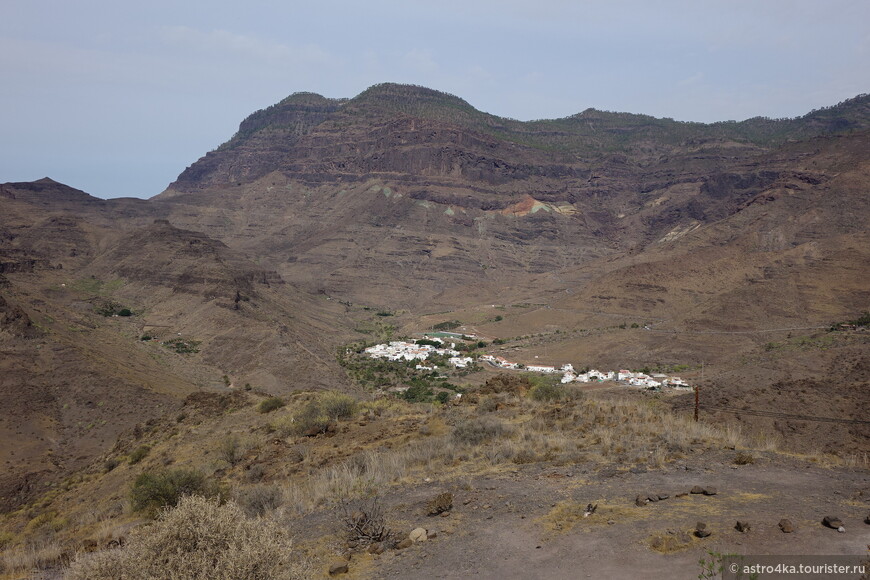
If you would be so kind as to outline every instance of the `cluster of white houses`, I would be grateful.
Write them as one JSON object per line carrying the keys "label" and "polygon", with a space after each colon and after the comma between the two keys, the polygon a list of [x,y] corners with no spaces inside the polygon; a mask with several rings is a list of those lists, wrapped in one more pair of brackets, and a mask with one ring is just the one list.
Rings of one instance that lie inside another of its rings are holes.
{"label": "cluster of white houses", "polygon": [[566,364],[558,368],[545,365],[530,365],[524,366],[518,363],[512,362],[499,356],[487,355],[480,355],[480,359],[500,368],[511,369],[518,369],[522,368],[527,371],[548,374],[562,374],[561,383],[579,382],[584,383],[611,381],[624,382],[634,386],[649,388],[663,387],[689,388],[688,384],[680,378],[661,374],[648,375],[644,373],[625,370],[603,372],[593,369],[580,373],[576,372],[571,364]]}
{"label": "cluster of white houses", "polygon": [[[688,384],[680,378],[663,374],[648,374],[626,370],[603,372],[594,369],[577,373],[571,364],[566,364],[558,368],[553,366],[541,365],[525,365],[509,361],[503,357],[485,354],[479,356],[479,360],[484,361],[495,367],[507,369],[522,369],[526,371],[547,374],[562,374],[561,383],[579,382],[583,383],[612,381],[626,383],[633,386],[645,388],[669,387],[674,388],[689,388]],[[396,341],[376,345],[365,349],[365,353],[374,358],[382,358],[393,361],[425,361],[431,354],[448,356],[448,363],[457,368],[465,368],[474,363],[474,358],[460,356],[460,352],[455,349],[455,343],[451,343],[449,349],[440,338],[427,338],[427,341],[436,342],[441,346],[401,341]],[[437,370],[435,365],[429,366],[416,364],[418,370]]]}
{"label": "cluster of white houses", "polygon": [[[423,361],[433,354],[437,355],[448,356],[448,363],[457,368],[464,368],[474,363],[473,357],[462,357],[460,352],[455,349],[455,343],[451,343],[449,348],[443,347],[444,343],[441,339],[434,338],[429,340],[441,344],[442,348],[427,344],[417,344],[412,342],[396,341],[376,345],[365,349],[366,353],[373,358],[383,358],[393,361],[412,361],[416,360]],[[416,369],[421,370],[434,370],[438,367],[417,364]]]}

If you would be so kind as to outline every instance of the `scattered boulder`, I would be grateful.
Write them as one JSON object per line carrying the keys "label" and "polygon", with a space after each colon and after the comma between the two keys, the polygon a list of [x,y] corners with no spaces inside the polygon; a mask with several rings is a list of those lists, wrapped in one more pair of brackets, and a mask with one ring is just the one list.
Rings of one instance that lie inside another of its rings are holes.
{"label": "scattered boulder", "polygon": [[822,524],[828,527],[836,530],[841,533],[845,533],[845,529],[842,521],[838,517],[832,516],[825,516],[822,521]]}
{"label": "scattered boulder", "polygon": [[400,550],[405,549],[409,547],[413,544],[412,540],[409,538],[405,538],[396,544],[396,549]]}
{"label": "scattered boulder", "polygon": [[427,515],[431,516],[435,516],[452,509],[453,505],[453,497],[452,493],[446,492],[437,495],[427,503]]}
{"label": "scattered boulder", "polygon": [[648,499],[640,495],[639,494],[636,498],[635,502],[636,506],[641,507],[645,506],[648,501]]}
{"label": "scattered boulder", "polygon": [[682,493],[678,493],[674,496],[677,498],[680,498],[688,496],[690,494],[687,492],[680,492]]}
{"label": "scattered boulder", "polygon": [[331,576],[348,573],[348,563],[345,561],[339,561],[332,564],[329,569],[329,575]]}
{"label": "scattered boulder", "polygon": [[659,498],[657,494],[648,494],[646,498],[647,501],[654,503],[659,501]]}
{"label": "scattered boulder", "polygon": [[696,485],[690,491],[691,494],[703,494],[705,489],[701,487]]}
{"label": "scattered boulder", "polygon": [[795,527],[789,519],[780,519],[779,527],[783,533],[791,533],[795,532]]}
{"label": "scattered boulder", "polygon": [[699,538],[705,538],[711,536],[711,531],[706,529],[706,524],[702,522],[697,522],[695,532],[695,536]]}
{"label": "scattered boulder", "polygon": [[665,500],[669,499],[669,494],[658,494],[658,500],[662,501]]}
{"label": "scattered boulder", "polygon": [[408,538],[413,542],[422,542],[427,540],[427,530],[419,526],[410,533]]}
{"label": "scattered boulder", "polygon": [[427,531],[427,539],[430,540],[431,540],[437,537],[437,532],[433,530],[429,530],[431,531]]}
{"label": "scattered boulder", "polygon": [[750,531],[751,527],[749,523],[747,522],[738,520],[736,523],[735,528],[738,531],[742,533],[746,533]]}
{"label": "scattered boulder", "polygon": [[702,490],[703,495],[709,496],[716,495],[718,492],[716,488],[714,487],[707,487]]}

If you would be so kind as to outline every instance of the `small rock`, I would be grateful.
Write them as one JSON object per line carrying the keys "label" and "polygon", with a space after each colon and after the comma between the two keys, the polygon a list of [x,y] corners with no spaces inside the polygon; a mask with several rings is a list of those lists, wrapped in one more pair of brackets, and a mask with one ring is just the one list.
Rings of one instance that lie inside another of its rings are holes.
{"label": "small rock", "polygon": [[682,544],[690,544],[692,540],[690,535],[684,531],[680,531],[675,534],[675,538]]}
{"label": "small rock", "polygon": [[437,537],[437,532],[433,531],[428,531],[427,534],[427,539],[429,540],[433,539]]}
{"label": "small rock", "polygon": [[614,525],[616,522],[613,520],[608,520],[607,523],[609,525]]}
{"label": "small rock", "polygon": [[339,561],[341,562],[336,562],[331,565],[329,569],[329,575],[331,576],[335,575],[344,574],[348,572],[348,563],[345,561]]}
{"label": "small rock", "polygon": [[445,518],[450,516],[452,512],[448,511],[443,511],[445,512],[440,513],[440,517],[441,517]]}
{"label": "small rock", "polygon": [[629,469],[630,473],[636,474],[640,474],[647,473],[648,469],[646,467],[642,466],[636,466]]}
{"label": "small rock", "polygon": [[661,501],[669,499],[669,494],[658,494],[658,500],[662,500]]}
{"label": "small rock", "polygon": [[688,496],[690,494],[687,492],[680,492],[682,493],[678,493],[674,496],[677,498],[680,498]]}
{"label": "small rock", "polygon": [[377,542],[370,545],[368,549],[368,553],[377,555],[383,553],[384,547],[382,543]]}
{"label": "small rock", "polygon": [[716,488],[714,487],[707,487],[703,489],[703,495],[709,496],[716,495],[718,492]]}
{"label": "small rock", "polygon": [[750,531],[751,527],[749,523],[747,522],[738,520],[736,523],[735,528],[738,531],[742,533],[746,533]]}
{"label": "small rock", "polygon": [[783,533],[792,533],[795,531],[795,527],[789,519],[781,519],[779,523],[779,527]]}
{"label": "small rock", "polygon": [[408,538],[406,538],[396,544],[396,549],[401,550],[405,549],[411,546],[414,543]]}
{"label": "small rock", "polygon": [[648,494],[646,498],[649,502],[653,502],[654,503],[659,501],[659,498],[657,494]]}
{"label": "small rock", "polygon": [[706,529],[706,524],[701,522],[697,522],[695,531],[695,535],[699,538],[703,538],[707,537],[711,535],[710,531]]}
{"label": "small rock", "polygon": [[843,527],[843,522],[838,517],[832,516],[825,516],[822,521],[822,524],[827,527],[834,529],[838,529]]}
{"label": "small rock", "polygon": [[843,526],[841,526],[836,530],[840,533],[845,533],[846,530],[845,529]]}
{"label": "small rock", "polygon": [[703,494],[705,489],[701,487],[696,485],[690,491],[691,494]]}
{"label": "small rock", "polygon": [[635,503],[638,507],[642,507],[646,505],[647,501],[647,499],[642,497],[643,496],[638,495],[636,498]]}
{"label": "small rock", "polygon": [[409,535],[409,539],[413,542],[419,542],[426,541],[427,537],[427,530],[421,527],[418,527],[412,531]]}

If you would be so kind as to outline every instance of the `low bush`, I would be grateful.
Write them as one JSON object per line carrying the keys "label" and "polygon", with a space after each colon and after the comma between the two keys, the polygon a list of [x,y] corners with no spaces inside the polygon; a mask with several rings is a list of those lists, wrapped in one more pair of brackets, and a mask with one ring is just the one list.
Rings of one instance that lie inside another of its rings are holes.
{"label": "low bush", "polygon": [[311,401],[306,405],[292,417],[292,432],[305,435],[313,435],[326,432],[332,421],[324,412],[320,404],[316,401]]}
{"label": "low bush", "polygon": [[265,414],[276,410],[284,406],[285,402],[281,398],[277,397],[269,397],[261,402],[258,407],[258,411]]}
{"label": "low bush", "polygon": [[233,434],[225,437],[219,441],[217,448],[218,457],[227,462],[231,466],[235,466],[241,459],[244,454],[247,450],[247,445],[240,440],[238,436]]}
{"label": "low bush", "polygon": [[567,396],[566,389],[560,384],[550,382],[548,383],[542,383],[537,385],[531,390],[529,394],[532,399],[538,401],[555,401],[564,400]]}
{"label": "low bush", "polygon": [[340,393],[328,392],[321,396],[320,403],[324,414],[328,417],[333,420],[345,419],[353,417],[358,412],[358,405],[357,401],[348,395]]}
{"label": "low bush", "polygon": [[141,445],[131,452],[128,457],[128,461],[131,465],[139,463],[143,459],[147,456],[150,451],[150,446],[146,445]]}
{"label": "low bush", "polygon": [[344,527],[348,541],[363,546],[380,542],[384,542],[391,546],[395,539],[393,532],[386,524],[386,520],[380,500],[378,496],[374,496],[355,506],[345,501],[341,502],[341,520]]}
{"label": "low bush", "polygon": [[131,503],[134,511],[144,513],[151,516],[155,516],[161,508],[175,506],[184,495],[197,495],[209,497],[220,497],[222,494],[218,484],[208,480],[203,474],[197,471],[179,468],[177,469],[155,472],[145,472],[139,475],[134,482],[131,489]]}
{"label": "low bush", "polygon": [[315,571],[310,561],[299,558],[293,550],[292,540],[287,531],[272,520],[251,520],[235,502],[222,505],[217,500],[198,497],[185,497],[180,500],[176,508],[164,511],[157,522],[138,531],[123,548],[81,555],[68,570],[65,577],[74,580],[105,580],[143,578],[172,578],[176,580],[227,580],[243,578],[247,580],[290,580],[313,577]]}
{"label": "low bush", "polygon": [[453,439],[458,443],[469,445],[478,445],[497,437],[505,435],[508,430],[502,422],[488,417],[480,417],[478,418],[468,418],[456,424],[452,435]]}
{"label": "low bush", "polygon": [[237,489],[233,494],[233,498],[244,510],[250,517],[258,517],[276,509],[282,505],[284,498],[283,492],[281,488],[275,485],[261,484]]}
{"label": "low bush", "polygon": [[737,465],[741,465],[754,464],[755,460],[754,456],[748,453],[740,452],[735,457],[733,462]]}
{"label": "low bush", "polygon": [[432,402],[434,395],[434,390],[421,382],[413,385],[400,395],[401,397],[407,401],[414,403],[419,403]]}

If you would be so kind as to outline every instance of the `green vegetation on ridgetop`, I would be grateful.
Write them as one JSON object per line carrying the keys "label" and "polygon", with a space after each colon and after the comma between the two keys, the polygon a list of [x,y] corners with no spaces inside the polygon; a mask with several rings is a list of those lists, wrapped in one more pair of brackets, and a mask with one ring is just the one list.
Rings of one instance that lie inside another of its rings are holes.
{"label": "green vegetation on ridgetop", "polygon": [[545,150],[581,153],[628,151],[640,144],[676,145],[685,144],[701,146],[708,141],[732,141],[768,147],[792,139],[805,139],[824,133],[840,133],[870,128],[870,95],[863,94],[830,107],[815,110],[801,117],[789,119],[753,118],[742,121],[725,121],[709,124],[654,117],[648,115],[590,109],[565,118],[535,120],[526,122],[482,112],[455,95],[419,86],[384,83],[370,87],[352,99],[330,99],[314,93],[295,93],[272,106],[254,113],[242,122],[238,133],[220,149],[228,149],[240,144],[257,133],[267,131],[261,136],[300,136],[330,118],[342,127],[364,124],[382,117],[404,116],[446,123],[489,135],[497,139]]}

